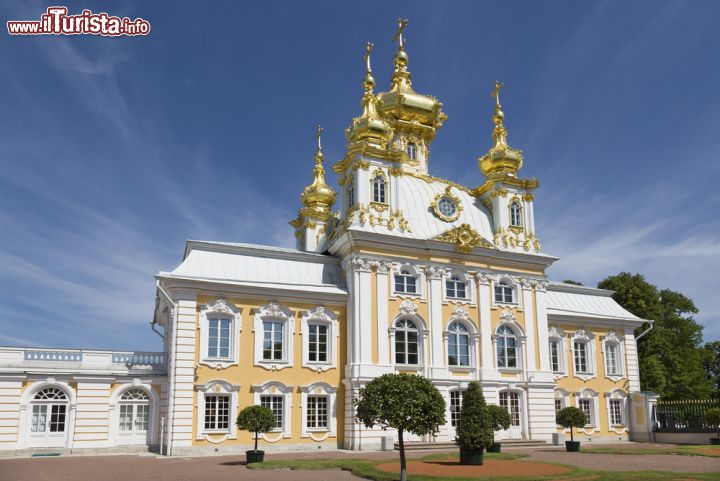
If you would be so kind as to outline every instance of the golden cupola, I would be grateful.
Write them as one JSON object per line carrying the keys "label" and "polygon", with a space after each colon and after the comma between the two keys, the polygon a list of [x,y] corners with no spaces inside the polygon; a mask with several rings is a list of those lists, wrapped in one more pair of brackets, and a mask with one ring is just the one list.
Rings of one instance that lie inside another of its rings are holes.
{"label": "golden cupola", "polygon": [[359,142],[366,142],[382,148],[386,147],[393,133],[392,129],[386,121],[378,114],[377,107],[378,101],[373,91],[375,85],[375,81],[372,75],[370,60],[370,55],[374,45],[368,41],[364,58],[366,63],[366,74],[362,84],[364,89],[364,94],[362,98],[362,114],[353,120],[351,126],[345,131],[347,140],[351,144]]}
{"label": "golden cupola", "polygon": [[486,154],[477,160],[482,172],[487,178],[500,177],[508,175],[515,177],[522,166],[523,160],[522,151],[509,146],[507,142],[507,131],[504,125],[504,116],[499,99],[499,92],[503,85],[499,80],[495,85],[492,95],[496,101],[496,105],[493,117],[494,127],[492,135],[494,144]]}
{"label": "golden cupola", "polygon": [[393,40],[398,41],[398,49],[394,57],[394,69],[391,79],[391,88],[389,92],[379,94],[379,111],[390,123],[393,129],[410,132],[425,139],[428,143],[434,139],[437,129],[442,126],[447,117],[442,111],[442,104],[436,97],[415,92],[412,87],[411,75],[408,69],[408,55],[405,49],[405,42],[403,32],[408,20],[398,19],[398,29]]}
{"label": "golden cupola", "polygon": [[304,207],[301,210],[301,215],[308,217],[313,217],[322,220],[328,220],[332,214],[331,210],[335,202],[337,194],[325,181],[325,171],[322,164],[324,157],[322,151],[321,138],[322,128],[318,125],[317,136],[317,151],[315,155],[315,165],[313,169],[314,178],[313,183],[307,186],[301,194],[301,201]]}

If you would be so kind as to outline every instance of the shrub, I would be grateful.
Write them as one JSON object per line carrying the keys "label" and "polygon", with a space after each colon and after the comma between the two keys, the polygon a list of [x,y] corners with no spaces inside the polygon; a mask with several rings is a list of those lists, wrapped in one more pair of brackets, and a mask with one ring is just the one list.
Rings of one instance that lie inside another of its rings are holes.
{"label": "shrub", "polygon": [[570,429],[571,441],[574,441],[573,432],[573,427],[584,427],[586,422],[586,417],[584,411],[576,407],[566,407],[557,412],[556,419],[557,424]]}
{"label": "shrub", "polygon": [[275,427],[276,420],[274,414],[270,408],[262,406],[253,405],[245,408],[240,412],[237,418],[236,424],[239,429],[250,432],[255,434],[255,451],[258,451],[258,442],[259,434],[269,431]]}
{"label": "shrub", "polygon": [[493,443],[494,441],[494,432],[507,429],[510,427],[511,421],[510,415],[507,409],[500,406],[495,405],[487,405],[487,409],[493,434]]}
{"label": "shrub", "polygon": [[704,418],[705,422],[711,426],[715,427],[717,430],[717,437],[720,438],[720,408],[709,408],[705,413]]}
{"label": "shrub", "polygon": [[482,391],[479,384],[475,382],[470,382],[463,396],[457,431],[457,441],[461,449],[474,450],[480,449],[492,443],[494,437],[493,428]]}

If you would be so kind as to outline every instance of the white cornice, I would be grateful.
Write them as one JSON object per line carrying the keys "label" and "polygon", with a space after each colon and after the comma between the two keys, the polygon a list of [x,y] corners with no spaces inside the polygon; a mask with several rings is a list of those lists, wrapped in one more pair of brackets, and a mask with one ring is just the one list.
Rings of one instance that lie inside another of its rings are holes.
{"label": "white cornice", "polygon": [[293,249],[270,246],[251,244],[209,241],[193,240],[187,240],[183,260],[187,257],[190,252],[195,249],[215,252],[241,254],[249,254],[254,256],[269,257],[276,259],[281,259],[296,260],[306,262],[336,264],[340,261],[332,256]]}

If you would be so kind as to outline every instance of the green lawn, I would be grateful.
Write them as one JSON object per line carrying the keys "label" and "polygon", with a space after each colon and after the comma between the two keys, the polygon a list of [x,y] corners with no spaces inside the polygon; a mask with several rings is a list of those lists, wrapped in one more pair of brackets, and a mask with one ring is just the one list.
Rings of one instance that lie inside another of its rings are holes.
{"label": "green lawn", "polygon": [[[479,479],[487,481],[575,480],[600,481],[623,481],[672,480],[676,479],[701,481],[720,480],[720,473],[701,473],[685,474],[653,471],[639,472],[615,472],[591,470],[568,465],[564,465],[572,471],[562,475],[527,477],[494,477],[476,478],[438,477],[414,475],[410,469],[408,476],[408,481],[471,481]],[[379,470],[375,465],[387,462],[387,460],[359,460],[355,459],[337,460],[297,459],[299,460],[280,460],[248,465],[252,469],[269,469],[318,470],[339,469],[349,471],[356,476],[375,481],[394,481],[399,480],[399,474],[391,473]],[[521,458],[526,456],[512,453],[485,453],[485,459],[516,460],[522,462]],[[454,456],[446,454],[433,454],[416,460],[458,459]]]}
{"label": "green lawn", "polygon": [[638,455],[660,455],[667,454],[686,455],[716,457],[720,457],[720,448],[714,447],[707,445],[688,445],[684,446],[676,446],[665,448],[639,448],[597,447],[582,447],[582,452],[586,453],[605,454]]}

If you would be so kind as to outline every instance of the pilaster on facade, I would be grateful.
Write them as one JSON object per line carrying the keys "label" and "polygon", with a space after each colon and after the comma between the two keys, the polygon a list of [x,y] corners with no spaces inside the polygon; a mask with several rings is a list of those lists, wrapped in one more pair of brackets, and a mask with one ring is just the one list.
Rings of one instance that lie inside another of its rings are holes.
{"label": "pilaster on facade", "polygon": [[442,314],[442,306],[443,302],[442,289],[442,279],[446,273],[444,269],[431,266],[426,269],[426,276],[430,285],[428,291],[430,335],[430,363],[429,370],[431,378],[440,377],[445,377],[447,374],[444,352],[443,339],[443,328],[444,320]]}
{"label": "pilaster on facade", "polygon": [[637,345],[633,329],[625,329],[624,334],[624,347],[626,374],[628,381],[628,389],[630,393],[639,392],[641,389],[639,374],[639,369]]}
{"label": "pilaster on facade", "polygon": [[388,337],[387,339],[389,324],[388,313],[389,305],[388,301],[389,297],[389,272],[391,268],[391,263],[387,261],[377,261],[376,270],[376,292],[377,314],[377,334],[378,364],[382,366],[390,366],[389,348]]}
{"label": "pilaster on facade", "polygon": [[533,290],[532,286],[533,282],[529,279],[521,279],[520,286],[522,294],[522,303],[525,307],[524,312],[524,318],[525,334],[527,338],[527,361],[525,368],[529,371],[534,371],[537,369],[536,348],[537,348],[535,330],[535,321],[533,309]]}
{"label": "pilaster on facade", "polygon": [[539,370],[545,372],[550,372],[549,346],[548,341],[549,331],[547,309],[547,290],[548,282],[544,280],[535,282],[535,308],[537,319],[539,346],[539,360],[540,358]]}
{"label": "pilaster on facade", "polygon": [[490,275],[484,272],[476,273],[476,283],[478,287],[478,306],[480,320],[481,346],[480,372],[479,373],[481,379],[492,379],[497,377],[497,371],[494,366],[493,361],[492,329],[491,310],[491,293],[490,286],[492,279]]}

